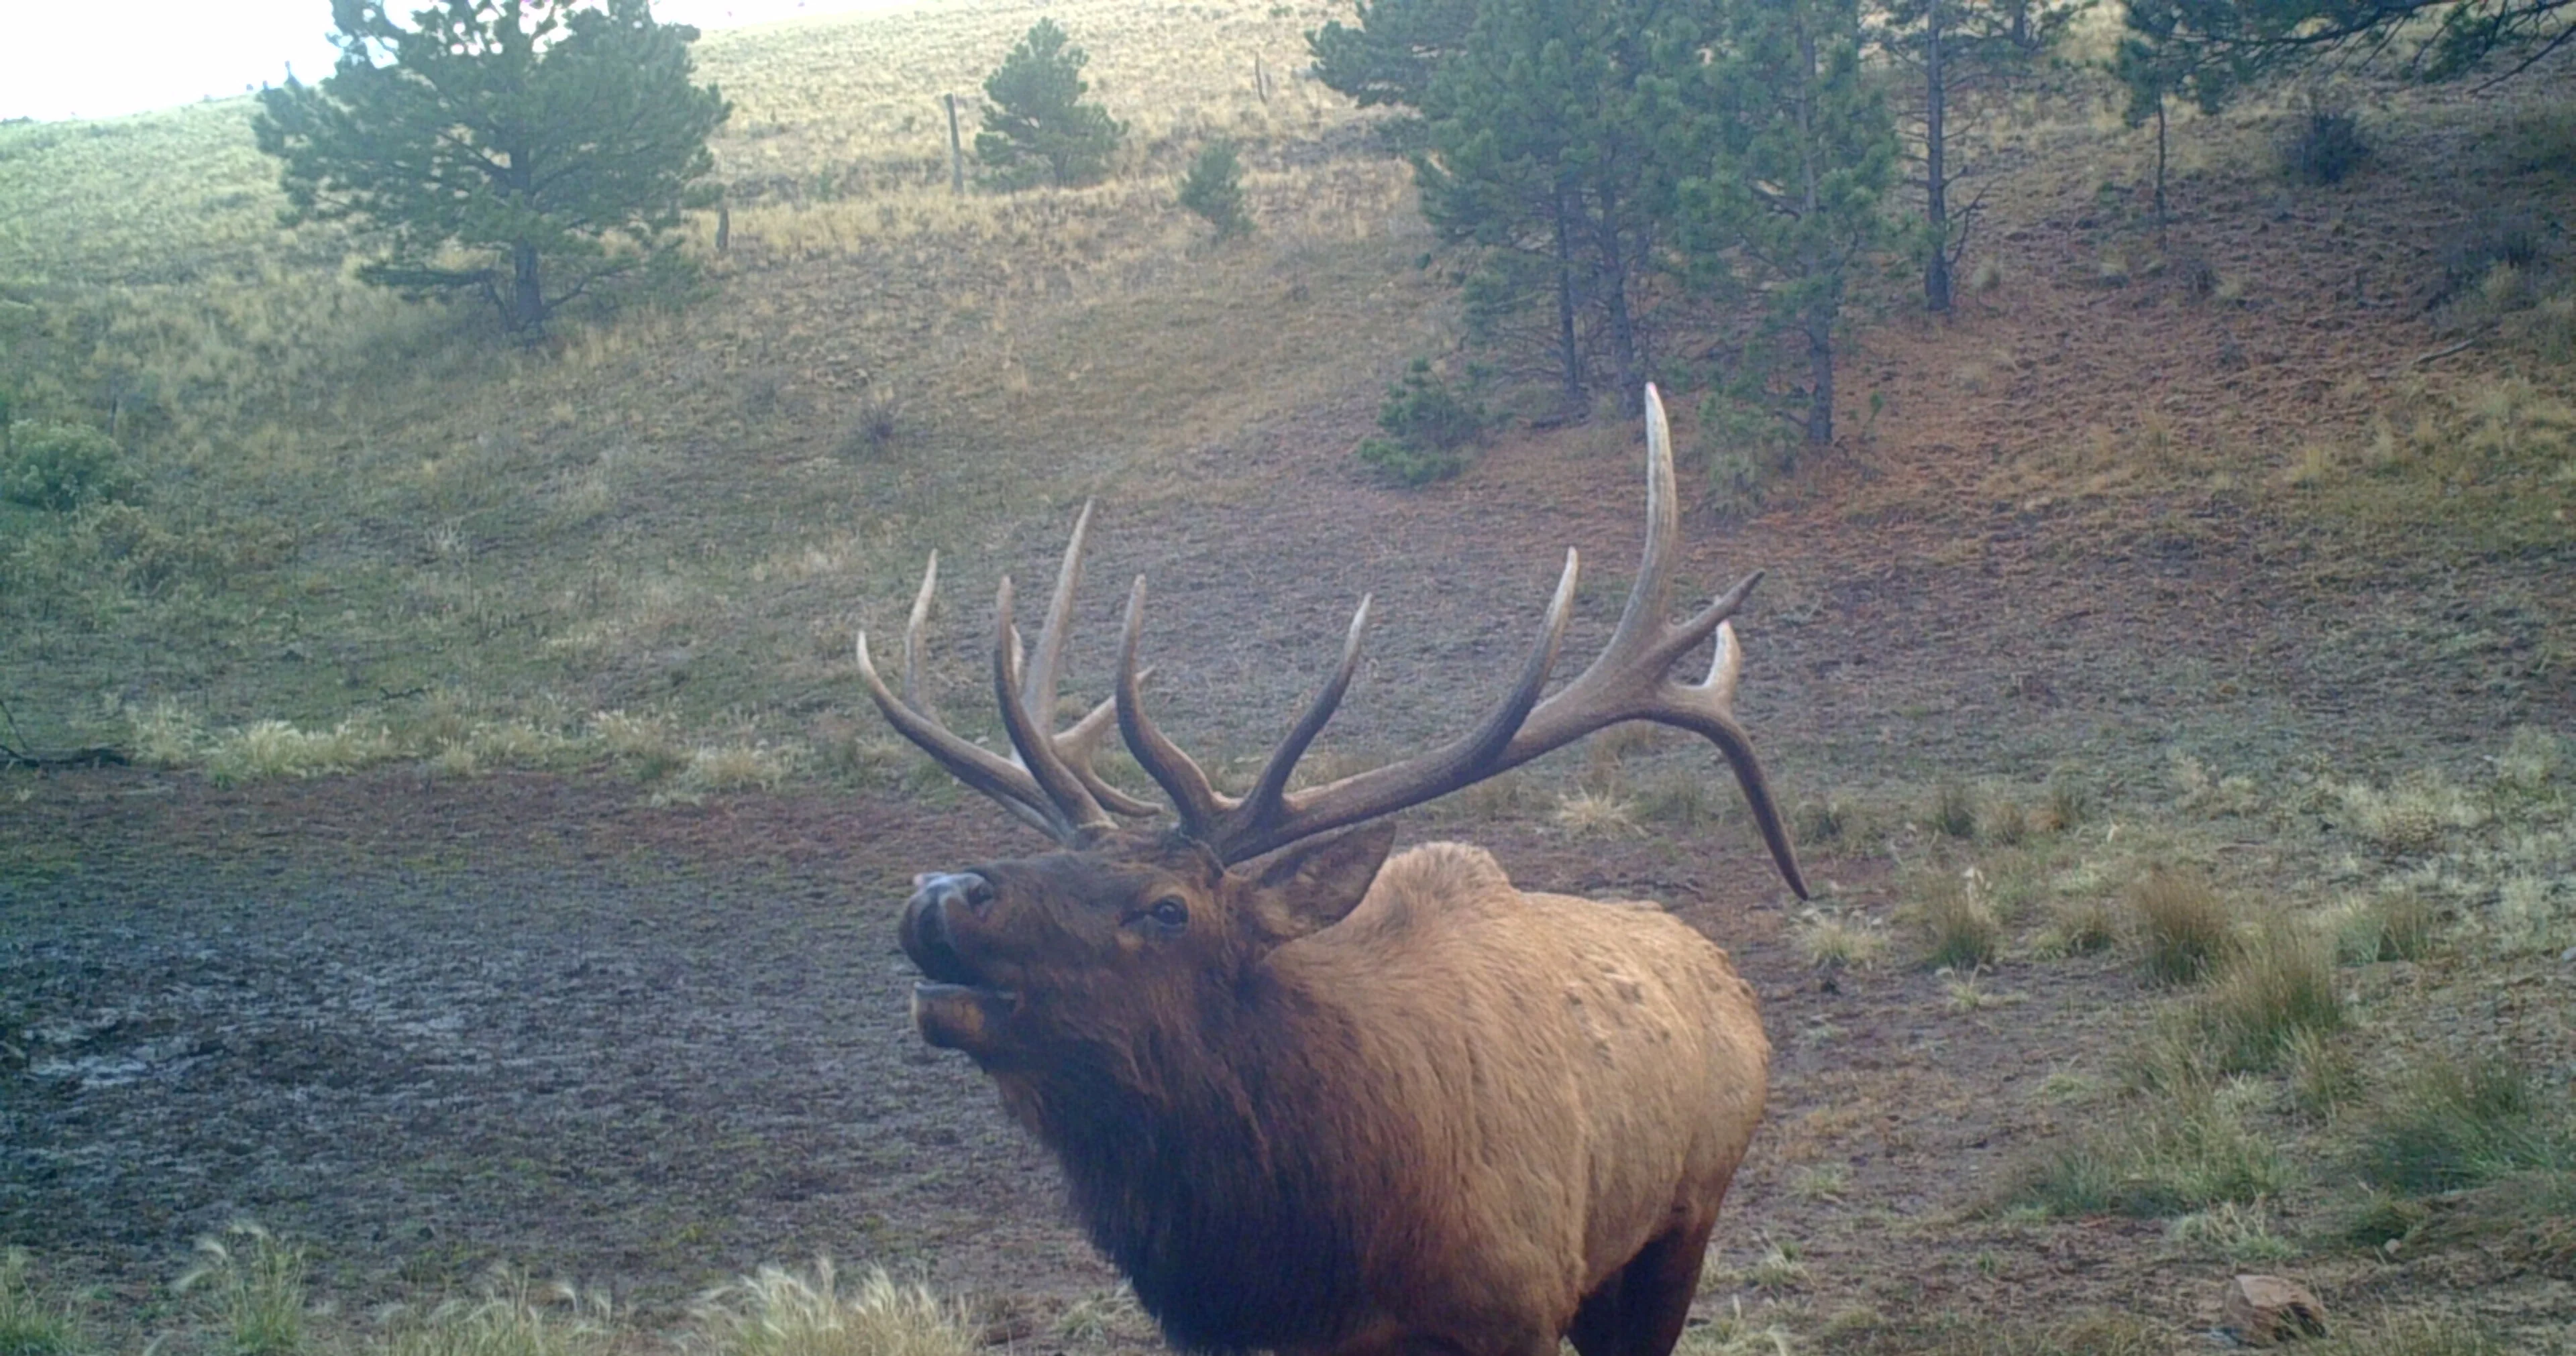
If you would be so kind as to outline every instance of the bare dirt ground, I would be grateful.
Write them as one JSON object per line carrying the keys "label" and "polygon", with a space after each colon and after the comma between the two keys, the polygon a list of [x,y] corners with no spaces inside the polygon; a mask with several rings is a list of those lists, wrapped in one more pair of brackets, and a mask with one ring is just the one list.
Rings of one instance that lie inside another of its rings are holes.
{"label": "bare dirt ground", "polygon": [[[913,872],[1037,847],[987,807],[818,790],[661,808],[611,776],[432,781],[413,771],[224,790],[193,777],[122,770],[0,778],[0,1238],[149,1311],[194,1236],[246,1217],[313,1244],[325,1290],[349,1305],[467,1285],[492,1261],[613,1286],[643,1315],[668,1319],[693,1292],[770,1260],[881,1264],[983,1300],[1027,1350],[1063,1347],[1054,1319],[1117,1281],[1066,1221],[1056,1176],[965,1062],[919,1045],[892,923]],[[2161,409],[2186,441],[2266,448],[2325,417],[2327,375],[2385,372],[2432,345],[2403,291],[2401,247],[2352,253],[2348,232],[2401,231],[2358,201],[2292,210],[2223,265],[2260,283],[2359,258],[2359,289],[2278,286],[2241,309],[2194,308],[2169,287],[2095,285],[2099,230],[2074,210],[2033,212],[2005,245],[2009,285],[1944,327],[1898,321],[1870,334],[1853,368],[1888,400],[1884,424],[1808,469],[1792,496],[1750,521],[1689,520],[1695,580],[1772,568],[1748,616],[1745,714],[1789,799],[2078,770],[2113,807],[2156,800],[2175,753],[2228,769],[2468,767],[2517,723],[2576,729],[2576,692],[2544,656],[2569,653],[2576,546],[2496,558],[2340,559],[2333,534],[2187,476],[2090,498],[2015,494],[2011,467],[2088,427],[2118,441]],[[2053,1073],[2100,1068],[2151,1016],[2140,984],[2116,958],[2009,962],[1982,981],[2011,1003],[1963,1010],[1920,968],[1820,977],[1787,944],[1790,904],[1742,827],[1576,839],[1527,808],[1415,817],[1409,836],[1474,837],[1530,887],[1658,898],[1729,947],[1762,994],[1777,1053],[1773,1110],[1720,1231],[1720,1268],[1741,1278],[1772,1243],[1793,1242],[1808,1276],[1782,1288],[1721,1279],[1703,1303],[1777,1313],[1804,1330],[1857,1306],[1901,1322],[2117,1310],[2149,1317],[2185,1349],[2214,1321],[2223,1266],[2162,1247],[2158,1222],[2110,1218],[2019,1224],[1965,1216],[2013,1161],[2081,1116],[2032,1093]],[[1565,544],[1582,545],[1593,573],[1568,668],[1597,645],[1635,556],[1638,488],[1631,454],[1571,464],[1558,446],[1506,438],[1460,483],[1410,497],[1370,485],[1344,456],[1372,395],[1207,453],[1251,488],[1220,507],[1105,509],[1083,632],[1092,693],[1124,577],[1149,566],[1157,584],[1148,644],[1175,727],[1255,745],[1324,663],[1357,594],[1379,593],[1376,656],[1336,733],[1360,749],[1401,747],[1462,726],[1525,644]],[[2524,1315],[2569,1297],[2459,1256],[2395,1263],[2327,1257],[2307,1274],[2337,1307],[2493,1290]],[[2463,1023],[2541,1033],[2575,1054],[2576,967],[2536,970]],[[1875,849],[1811,867],[1883,918],[1895,868]],[[984,605],[961,585],[942,643],[971,651]],[[1008,566],[1036,578],[1056,544],[1026,541]],[[2275,844],[2247,842],[2248,877],[2283,868]],[[2400,987],[2412,972],[2383,965],[2355,982]],[[1831,1192],[1794,1172],[1827,1163],[1842,1171]]]}

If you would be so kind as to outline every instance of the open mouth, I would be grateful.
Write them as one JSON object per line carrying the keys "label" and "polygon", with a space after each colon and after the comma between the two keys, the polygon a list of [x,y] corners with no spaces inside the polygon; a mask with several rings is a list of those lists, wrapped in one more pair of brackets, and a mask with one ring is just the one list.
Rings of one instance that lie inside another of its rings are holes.
{"label": "open mouth", "polygon": [[916,986],[912,1004],[913,1020],[927,1043],[974,1053],[996,1045],[1000,1028],[1018,1008],[1019,996],[1013,990],[992,984],[960,951],[948,929],[942,908],[917,906],[908,910],[901,926],[901,945],[926,978]]}
{"label": "open mouth", "polygon": [[937,981],[917,983],[912,1000],[912,1013],[916,1027],[929,1045],[975,1053],[990,1051],[1000,1044],[1000,1030],[1018,1008],[1019,996],[1011,990]]}

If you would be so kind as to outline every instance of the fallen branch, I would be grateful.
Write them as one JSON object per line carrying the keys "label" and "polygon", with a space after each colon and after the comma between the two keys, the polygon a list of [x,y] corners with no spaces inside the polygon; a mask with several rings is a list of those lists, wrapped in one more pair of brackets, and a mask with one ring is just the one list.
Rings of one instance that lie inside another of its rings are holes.
{"label": "fallen branch", "polygon": [[[0,768],[24,767],[36,769],[47,769],[128,765],[131,759],[124,751],[111,747],[96,747],[73,750],[58,754],[29,753],[7,743],[0,743]],[[11,738],[24,741],[5,698],[0,698],[0,723],[5,723]]]}

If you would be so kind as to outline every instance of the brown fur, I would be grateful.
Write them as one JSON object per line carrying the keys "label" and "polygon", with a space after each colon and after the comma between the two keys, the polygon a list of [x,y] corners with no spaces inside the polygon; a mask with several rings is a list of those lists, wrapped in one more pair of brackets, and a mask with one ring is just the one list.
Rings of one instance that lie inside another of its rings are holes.
{"label": "brown fur", "polygon": [[1657,908],[1518,891],[1482,849],[1435,843],[1386,859],[1393,831],[1382,824],[1290,848],[1256,874],[1227,870],[1188,841],[1137,835],[927,881],[905,915],[904,944],[931,979],[917,1008],[927,1038],[968,1051],[1064,1165],[1078,1213],[1177,1345],[1216,1350],[1266,1348],[1347,1356],[1420,1350],[1546,1356],[1569,1334],[1584,1356],[1665,1356],[1679,1336],[1711,1225],[1763,1110],[1767,1049],[1752,994],[1719,948]]}

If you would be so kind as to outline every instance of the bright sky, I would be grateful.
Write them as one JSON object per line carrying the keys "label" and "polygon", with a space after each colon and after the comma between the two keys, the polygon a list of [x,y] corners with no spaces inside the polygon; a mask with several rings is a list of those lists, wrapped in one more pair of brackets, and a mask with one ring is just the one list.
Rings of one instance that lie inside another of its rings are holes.
{"label": "bright sky", "polygon": [[[0,26],[0,118],[33,117],[42,120],[110,117],[241,93],[283,79],[289,65],[307,82],[328,76],[337,55],[329,43],[331,0],[12,0],[10,19]],[[810,14],[896,6],[905,0],[658,0],[655,17],[711,30]],[[393,0],[389,8],[404,16],[429,0]]]}

